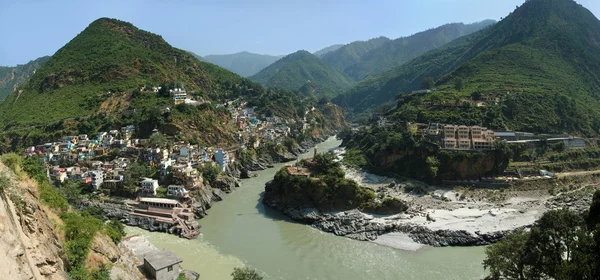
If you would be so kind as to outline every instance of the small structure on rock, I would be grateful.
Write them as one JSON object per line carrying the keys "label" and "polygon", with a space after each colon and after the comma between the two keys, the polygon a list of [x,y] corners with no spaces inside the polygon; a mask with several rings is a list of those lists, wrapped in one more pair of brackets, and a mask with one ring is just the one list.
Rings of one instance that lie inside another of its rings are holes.
{"label": "small structure on rock", "polygon": [[176,280],[179,275],[181,271],[179,265],[182,261],[176,254],[169,250],[164,250],[162,251],[156,251],[147,253],[144,257],[144,270],[147,275],[149,279],[162,280]]}

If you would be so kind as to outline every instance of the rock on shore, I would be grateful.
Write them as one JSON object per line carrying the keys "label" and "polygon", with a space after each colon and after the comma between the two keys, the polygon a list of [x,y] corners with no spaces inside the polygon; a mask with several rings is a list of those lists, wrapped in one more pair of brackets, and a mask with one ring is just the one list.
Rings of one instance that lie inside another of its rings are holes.
{"label": "rock on shore", "polygon": [[437,247],[452,246],[467,246],[486,245],[494,243],[502,239],[511,230],[503,230],[484,233],[472,233],[465,230],[434,230],[424,226],[409,222],[404,221],[400,218],[403,214],[378,218],[368,214],[363,213],[356,209],[347,211],[330,213],[322,213],[313,208],[296,208],[287,206],[273,197],[267,199],[263,199],[263,203],[275,209],[280,211],[295,221],[301,222],[310,225],[314,228],[340,236],[362,241],[374,241],[380,236],[388,233],[399,232],[407,234],[412,240],[418,243]]}

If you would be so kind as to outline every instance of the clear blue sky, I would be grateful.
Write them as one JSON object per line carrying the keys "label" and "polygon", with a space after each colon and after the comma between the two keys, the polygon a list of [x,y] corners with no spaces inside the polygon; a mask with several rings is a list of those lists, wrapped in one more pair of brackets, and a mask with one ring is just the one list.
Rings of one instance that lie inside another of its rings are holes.
{"label": "clear blue sky", "polygon": [[[22,64],[41,56],[53,54],[97,18],[104,17],[116,18],[130,22],[142,29],[162,35],[171,45],[203,55],[232,53],[242,51],[247,51],[264,54],[286,54],[302,49],[313,52],[329,45],[384,36],[391,38],[405,36],[450,22],[462,22],[469,23],[487,19],[498,20],[514,10],[516,6],[522,4],[523,0],[321,0],[118,0],[0,0],[0,25],[4,30],[0,47],[0,65],[11,65]],[[576,1],[589,9],[598,17],[600,10],[600,0],[580,0]]]}

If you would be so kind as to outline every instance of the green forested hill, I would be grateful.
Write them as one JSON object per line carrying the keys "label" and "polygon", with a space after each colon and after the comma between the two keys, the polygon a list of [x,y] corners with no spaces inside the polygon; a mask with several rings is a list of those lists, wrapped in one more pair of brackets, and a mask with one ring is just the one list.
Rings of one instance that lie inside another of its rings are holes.
{"label": "green forested hill", "polygon": [[[65,135],[89,134],[116,129],[129,125],[136,126],[136,137],[148,137],[152,130],[156,128],[165,135],[209,146],[216,145],[227,147],[238,144],[237,128],[228,109],[214,105],[240,98],[257,107],[257,112],[268,115],[286,112],[285,119],[303,120],[305,111],[316,108],[307,120],[312,128],[304,133],[297,131],[297,139],[323,134],[342,125],[342,111],[336,105],[319,103],[313,98],[300,93],[274,89],[265,90],[262,86],[213,64],[200,61],[188,52],[173,48],[159,36],[139,29],[129,23],[113,19],[102,18],[95,21],[57,52],[16,92],[12,93],[0,108],[0,152],[12,151],[28,146],[53,141]],[[198,106],[182,104],[176,106],[168,90],[173,87],[176,80],[178,86],[184,85],[189,95],[211,101]],[[160,91],[139,90],[143,87],[162,86]]]}
{"label": "green forested hill", "polygon": [[14,67],[0,67],[0,103],[12,92],[16,90],[16,88],[26,83],[35,72],[39,68],[47,61],[49,60],[50,56],[45,56],[31,61],[26,64],[22,65],[18,65]]}
{"label": "green forested hill", "polygon": [[176,81],[187,88],[209,96],[224,93],[236,84],[247,82],[237,75],[212,64],[199,61],[189,53],[172,47],[159,36],[139,29],[129,23],[113,19],[102,18],[93,22],[83,31],[53,55],[31,78],[22,88],[22,93],[12,93],[0,107],[0,120],[2,124],[42,124],[63,119],[87,115],[98,111],[104,101],[111,97],[117,96],[145,85],[152,86],[160,83]]}
{"label": "green forested hill", "polygon": [[[362,82],[336,100],[340,104],[344,104],[359,112],[394,99],[398,93],[420,89],[423,78],[432,77],[440,91],[420,96],[410,96],[402,99],[397,114],[408,120],[481,123],[497,128],[552,132],[570,132],[596,136],[600,130],[599,100],[600,78],[600,62],[600,21],[588,10],[571,0],[529,0],[500,22],[485,30],[463,38],[443,48],[428,53],[402,66]],[[473,91],[479,95],[493,94],[500,100],[499,104],[481,108],[449,106],[429,106],[417,105],[418,102],[445,104],[471,100]]]}
{"label": "green forested hill", "polygon": [[496,23],[492,20],[486,20],[480,22],[471,24],[455,23],[445,25],[408,36],[385,42],[378,47],[372,49],[360,56],[360,60],[350,65],[346,66],[343,72],[358,82],[366,77],[378,74],[397,66],[401,65],[431,50],[435,49],[460,37],[477,31]]}
{"label": "green forested hill", "polygon": [[269,66],[250,78],[252,80],[260,83],[268,87],[296,90],[303,88],[305,92],[311,93],[317,96],[332,97],[349,88],[354,82],[344,74],[337,71],[330,66],[324,63],[316,56],[306,51],[298,51],[281,59]]}
{"label": "green forested hill", "polygon": [[239,52],[239,53],[223,55],[209,55],[202,58],[203,60],[217,65],[233,72],[241,76],[246,77],[252,76],[282,57],[282,56],[263,55],[246,52]]}
{"label": "green forested hill", "polygon": [[360,62],[362,57],[366,54],[375,49],[379,48],[386,43],[390,42],[390,39],[383,37],[379,37],[364,41],[357,41],[343,46],[334,51],[328,53],[322,56],[321,58],[324,62],[340,72],[344,72],[347,68]]}

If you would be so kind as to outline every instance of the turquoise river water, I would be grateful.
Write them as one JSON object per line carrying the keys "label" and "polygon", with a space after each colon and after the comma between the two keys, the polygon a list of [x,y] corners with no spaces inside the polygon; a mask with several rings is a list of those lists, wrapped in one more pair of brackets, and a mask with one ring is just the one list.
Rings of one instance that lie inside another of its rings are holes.
{"label": "turquoise river water", "polygon": [[[208,216],[200,220],[202,234],[196,240],[188,240],[164,233],[148,232],[138,228],[128,227],[126,233],[146,235],[150,241],[160,249],[169,248],[183,259],[182,267],[201,273],[200,279],[218,280],[229,279],[234,267],[249,266],[260,272],[265,279],[311,280],[332,279],[358,280],[369,279],[480,279],[485,275],[481,264],[484,257],[484,247],[462,247],[440,248],[426,247],[416,252],[399,250],[371,243],[352,240],[319,231],[308,226],[293,222],[277,212],[266,207],[260,202],[265,183],[273,178],[274,174],[284,164],[276,164],[274,168],[258,172],[259,177],[242,180],[242,186],[223,200],[213,205]],[[324,151],[338,146],[340,142],[333,137],[317,146],[318,151]],[[301,157],[307,157],[312,154],[308,153]]]}

